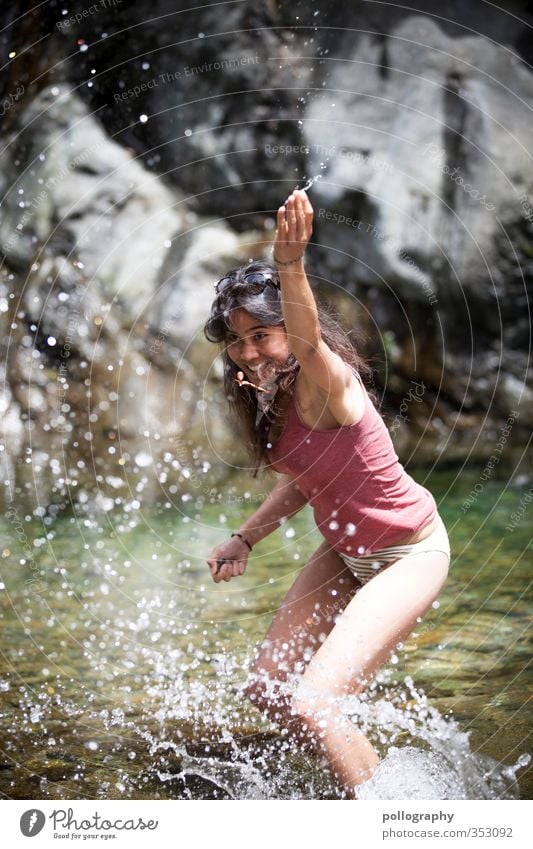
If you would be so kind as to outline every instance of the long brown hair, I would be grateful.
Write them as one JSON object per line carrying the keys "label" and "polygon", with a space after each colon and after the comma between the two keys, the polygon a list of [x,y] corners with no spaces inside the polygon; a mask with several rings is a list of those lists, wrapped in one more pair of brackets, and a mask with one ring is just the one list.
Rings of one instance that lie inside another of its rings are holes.
{"label": "long brown hair", "polygon": [[[227,335],[232,332],[230,325],[232,310],[244,309],[264,326],[284,326],[280,288],[269,283],[258,293],[257,286],[244,282],[244,276],[251,272],[263,272],[279,284],[279,276],[275,266],[265,261],[254,261],[246,265],[232,269],[226,276],[234,278],[235,282],[225,287],[214,299],[210,316],[203,329],[208,341],[221,344],[225,393],[229,403],[230,415],[241,432],[253,466],[252,477],[257,477],[259,470],[268,470],[269,466],[266,448],[271,423],[279,412],[273,404],[267,414],[258,417],[257,391],[246,385],[239,387],[236,381],[238,367],[227,354]],[[372,401],[376,405],[376,399],[373,393],[373,372],[367,362],[360,356],[331,306],[316,299],[321,336],[325,343],[346,362],[355,367],[368,389]],[[279,390],[292,394],[296,378],[301,367],[292,353],[285,363],[276,368],[276,381]]]}

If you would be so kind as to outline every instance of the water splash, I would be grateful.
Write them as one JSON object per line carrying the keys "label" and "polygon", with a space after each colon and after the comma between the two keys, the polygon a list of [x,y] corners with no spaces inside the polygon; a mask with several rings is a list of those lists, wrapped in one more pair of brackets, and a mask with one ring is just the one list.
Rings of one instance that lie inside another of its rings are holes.
{"label": "water splash", "polygon": [[[323,178],[324,174],[320,173],[308,178],[307,178],[304,186],[302,187],[304,191],[308,191],[312,187],[314,183]],[[324,160],[320,162],[320,168],[323,172],[327,171],[331,156],[328,154],[324,156]]]}
{"label": "water splash", "polygon": [[308,178],[305,184],[302,188],[302,190],[307,191],[312,187],[314,183],[320,179],[322,179],[323,175],[321,173],[310,178]]}
{"label": "water splash", "polygon": [[379,764],[373,777],[358,788],[357,795],[360,800],[455,800],[478,799],[518,799],[517,771],[529,763],[530,755],[522,755],[513,766],[505,766],[490,757],[464,750],[461,759],[456,763],[442,753],[431,750],[425,750],[410,746],[402,748],[391,747],[386,756]]}
{"label": "water splash", "polygon": [[[291,741],[281,729],[264,718],[245,695],[255,636],[246,617],[268,612],[256,598],[231,597],[228,591],[214,593],[207,603],[202,567],[193,558],[176,561],[176,530],[174,520],[156,527],[169,532],[169,550],[133,529],[125,561],[126,514],[122,515],[119,547],[112,538],[104,548],[99,524],[85,523],[86,540],[95,542],[93,558],[73,559],[69,533],[54,540],[58,563],[51,562],[43,544],[39,566],[47,569],[47,591],[21,603],[17,611],[32,622],[33,645],[46,647],[46,663],[40,650],[14,643],[8,656],[13,669],[0,677],[0,703],[6,764],[0,775],[0,789],[10,797],[30,798],[37,788],[41,798],[120,798],[341,799],[344,791],[332,778],[321,758]],[[442,714],[408,676],[403,679],[396,668],[382,671],[364,694],[339,700],[339,710],[370,739],[382,761],[373,778],[359,789],[361,799],[517,799],[517,774],[530,760],[525,754],[510,766],[472,751],[469,736],[454,719]],[[301,679],[294,675],[279,694],[290,698]],[[149,563],[150,569],[131,568],[136,564]],[[21,686],[20,675],[27,676],[27,684]],[[243,628],[235,625],[243,615]]]}
{"label": "water splash", "polygon": [[[428,704],[426,696],[417,690],[409,676],[404,680],[409,696],[406,704],[405,693],[385,689],[386,674],[362,696],[336,700],[351,720],[373,743],[383,756],[372,779],[359,787],[359,799],[518,799],[517,772],[529,763],[530,755],[522,755],[514,765],[505,765],[487,756],[472,752],[468,737],[452,719],[443,717],[438,710]],[[226,718],[216,712],[210,718],[216,722],[211,730],[212,737],[227,746],[226,757],[193,757],[181,748],[181,768],[178,773],[158,772],[161,781],[184,781],[187,775],[201,776],[234,799],[305,798],[343,797],[345,791],[332,785],[320,757],[312,755],[302,764],[303,753],[297,746],[278,733],[264,738],[252,757],[244,736],[237,734],[227,725]],[[294,677],[280,687],[270,690],[271,699],[285,697],[294,691],[298,678]],[[168,748],[177,751],[172,740],[151,738],[152,751]],[[309,776],[315,782],[311,794],[309,788]],[[205,706],[205,694],[196,693]],[[404,740],[410,741],[401,747],[396,744]],[[297,781],[306,774],[305,782]]]}
{"label": "water splash", "polygon": [[[382,760],[372,779],[359,787],[358,799],[518,799],[517,772],[529,763],[530,755],[522,755],[514,765],[506,765],[471,750],[467,733],[462,732],[456,722],[429,705],[425,693],[417,691],[411,678],[406,676],[404,691],[387,688],[388,673],[384,672],[363,696],[336,700],[344,713],[372,742],[382,755]],[[211,692],[210,738],[226,746],[225,757],[191,757],[185,747],[178,747],[181,754],[181,768],[178,773],[157,772],[161,782],[185,781],[187,775],[200,776],[234,799],[271,798],[344,798],[344,790],[333,785],[321,757],[307,754],[277,731],[263,738],[252,754],[246,736],[235,732],[219,702]],[[290,696],[299,682],[298,676],[291,676],[280,686],[267,688],[273,701]],[[151,737],[151,751],[170,749],[176,752],[176,744],[170,739]],[[188,709],[205,710],[207,693],[197,688],[194,699],[188,701]],[[182,707],[174,707],[164,715],[166,720],[184,715]],[[229,683],[224,680],[217,684],[223,691]],[[167,706],[174,701],[166,695]]]}
{"label": "water splash", "polygon": [[[25,736],[36,749],[23,768],[41,776],[40,792],[43,798],[57,793],[57,785],[46,785],[46,775],[61,777],[63,793],[79,794],[79,781],[98,798],[146,798],[157,798],[308,799],[345,799],[345,790],[334,782],[322,757],[298,745],[245,702],[244,684],[237,677],[250,658],[210,657],[199,651],[188,656],[179,650],[163,655],[145,645],[142,649],[143,661],[150,660],[151,672],[145,675],[140,704],[128,685],[115,694],[123,707],[102,710],[95,694],[78,686],[78,699],[66,698],[57,687],[55,695],[25,693],[13,729],[13,751],[26,750]],[[528,764],[531,756],[524,754],[511,766],[472,751],[467,736],[453,719],[443,716],[414,685],[408,676],[400,686],[389,687],[389,676],[385,670],[363,695],[336,700],[348,719],[371,740],[382,759],[373,777],[357,788],[358,799],[518,799],[517,772]],[[33,733],[37,718],[41,727],[54,729],[45,748]],[[299,679],[295,675],[272,693],[273,697],[292,694]],[[216,669],[216,677],[203,677],[200,660]],[[90,762],[103,764],[91,776],[86,751],[91,751]]]}

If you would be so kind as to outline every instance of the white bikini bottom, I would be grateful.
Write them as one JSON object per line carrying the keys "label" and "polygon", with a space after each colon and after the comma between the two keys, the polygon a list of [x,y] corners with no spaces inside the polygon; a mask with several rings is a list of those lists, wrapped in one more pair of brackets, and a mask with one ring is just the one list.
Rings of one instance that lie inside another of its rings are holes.
{"label": "white bikini bottom", "polygon": [[391,546],[378,549],[369,554],[357,557],[353,557],[342,552],[336,551],[359,581],[364,584],[385,568],[401,558],[411,554],[426,552],[438,551],[446,554],[449,562],[451,557],[450,546],[447,532],[440,515],[439,521],[434,531],[426,538],[418,542],[410,544]]}

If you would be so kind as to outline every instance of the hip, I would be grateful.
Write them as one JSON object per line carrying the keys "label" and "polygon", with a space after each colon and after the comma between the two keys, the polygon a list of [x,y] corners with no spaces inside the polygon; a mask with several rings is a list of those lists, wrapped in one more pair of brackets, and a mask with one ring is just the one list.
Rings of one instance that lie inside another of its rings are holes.
{"label": "hip", "polygon": [[415,554],[436,551],[444,553],[450,562],[451,554],[449,540],[446,528],[439,514],[437,514],[434,528],[422,539],[415,542],[399,544],[378,549],[370,553],[357,557],[353,557],[337,550],[339,556],[361,583],[365,583],[385,568],[403,557]]}

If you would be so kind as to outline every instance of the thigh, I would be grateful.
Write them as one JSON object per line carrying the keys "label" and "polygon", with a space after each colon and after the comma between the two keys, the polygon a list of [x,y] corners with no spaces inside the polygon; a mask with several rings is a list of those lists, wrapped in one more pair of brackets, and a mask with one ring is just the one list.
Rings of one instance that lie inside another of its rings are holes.
{"label": "thigh", "polygon": [[360,584],[334,550],[324,541],[315,552],[300,573],[285,597],[270,626],[251,668],[251,672],[263,673],[284,681],[288,674],[302,670],[333,628],[335,617],[346,608]]}
{"label": "thigh", "polygon": [[375,576],[356,593],[326,640],[313,657],[303,677],[302,687],[310,686],[329,695],[342,695],[360,692],[383,663],[388,659],[398,642],[408,636],[439,594],[446,580],[448,572],[449,558],[442,551],[415,553],[400,559]]}

